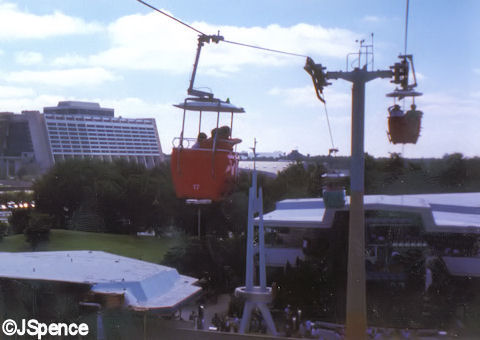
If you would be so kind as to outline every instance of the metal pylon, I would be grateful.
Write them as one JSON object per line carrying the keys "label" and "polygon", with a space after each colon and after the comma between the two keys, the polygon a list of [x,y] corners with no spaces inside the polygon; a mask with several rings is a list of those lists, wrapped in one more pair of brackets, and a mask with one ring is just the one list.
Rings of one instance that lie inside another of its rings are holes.
{"label": "metal pylon", "polygon": [[[249,191],[248,218],[247,231],[247,249],[245,286],[237,288],[235,292],[236,296],[243,296],[246,300],[240,325],[239,333],[245,333],[249,328],[252,312],[255,308],[259,309],[266,323],[268,331],[273,335],[277,335],[274,322],[267,304],[273,300],[271,287],[266,286],[265,244],[264,239],[263,208],[263,200],[262,189],[260,188],[257,196],[257,174],[255,168],[252,175],[252,185]],[[254,239],[254,219],[256,214],[258,214],[259,220],[258,229],[259,279],[259,286],[254,285],[254,275],[255,267],[254,258],[255,254]]]}

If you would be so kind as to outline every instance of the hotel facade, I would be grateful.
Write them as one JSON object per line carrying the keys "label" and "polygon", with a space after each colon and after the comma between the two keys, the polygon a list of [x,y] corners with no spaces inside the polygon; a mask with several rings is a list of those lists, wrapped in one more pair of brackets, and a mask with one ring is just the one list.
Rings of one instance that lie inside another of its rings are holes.
{"label": "hotel facade", "polygon": [[78,159],[91,158],[106,161],[124,160],[144,165],[148,168],[152,168],[164,160],[155,120],[151,118],[133,119],[114,116],[114,109],[103,108],[97,103],[70,101],[64,101],[53,107],[44,107],[43,114],[38,111],[24,111],[20,114],[5,112],[0,113],[0,176],[7,177],[18,175],[22,173],[41,173],[46,171],[56,162],[74,158]]}

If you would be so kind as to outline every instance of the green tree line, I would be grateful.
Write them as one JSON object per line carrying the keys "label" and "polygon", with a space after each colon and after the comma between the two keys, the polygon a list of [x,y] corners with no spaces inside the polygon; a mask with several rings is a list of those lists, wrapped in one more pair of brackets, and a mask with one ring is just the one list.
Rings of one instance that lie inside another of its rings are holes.
{"label": "green tree line", "polygon": [[[89,159],[58,162],[51,170],[37,180],[33,186],[33,198],[36,202],[36,210],[53,217],[52,227],[65,228],[82,212],[94,215],[96,223],[101,224],[101,231],[116,233],[133,233],[149,229],[159,230],[167,226],[175,226],[193,234],[197,233],[198,208],[176,198],[171,178],[168,161],[153,169],[147,169],[141,165],[125,162],[110,163]],[[480,158],[466,158],[458,153],[447,155],[440,159],[412,160],[402,158],[400,154],[392,153],[390,157],[377,159],[367,154],[365,165],[365,193],[370,194],[402,194],[480,191]],[[275,177],[259,174],[259,185],[264,190],[264,206],[266,211],[274,210],[275,202],[287,198],[322,197],[322,175],[337,162],[333,157],[316,158],[312,156],[309,161],[299,161],[292,164]],[[244,230],[246,223],[248,193],[251,177],[249,173],[241,172],[238,178],[236,190],[222,201],[201,208],[202,224],[201,233],[225,236],[229,232],[240,233]]]}

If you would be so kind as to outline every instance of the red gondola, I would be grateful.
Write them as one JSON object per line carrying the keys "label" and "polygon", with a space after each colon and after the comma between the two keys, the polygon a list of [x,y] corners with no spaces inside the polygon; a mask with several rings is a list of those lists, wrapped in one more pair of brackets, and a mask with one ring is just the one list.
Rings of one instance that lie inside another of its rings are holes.
{"label": "red gondola", "polygon": [[388,136],[390,141],[394,144],[402,144],[411,143],[415,144],[419,138],[421,127],[421,120],[423,113],[420,111],[416,110],[416,107],[413,103],[411,109],[404,114],[398,115],[391,114],[393,110],[389,109],[390,115],[388,118]]}
{"label": "red gondola", "polygon": [[[171,159],[171,171],[176,194],[178,198],[218,201],[233,190],[238,170],[238,154],[234,151],[235,145],[242,140],[231,138],[231,133],[233,125],[233,113],[244,113],[244,108],[236,107],[228,102],[224,102],[214,98],[187,98],[185,102],[174,106],[184,109],[181,137],[175,138]],[[184,137],[186,111],[199,111],[199,123],[198,134],[201,136],[202,112],[217,112],[217,124],[210,138],[189,138]],[[230,126],[219,127],[220,113],[231,113]]]}
{"label": "red gondola", "polygon": [[[235,145],[242,141],[238,139],[232,139],[233,117],[234,113],[243,113],[244,109],[232,105],[227,98],[225,102],[215,98],[212,93],[194,89],[194,82],[202,46],[206,43],[223,41],[223,37],[219,35],[202,35],[198,36],[198,46],[189,87],[187,91],[189,95],[194,97],[186,98],[184,102],[175,106],[184,110],[180,137],[175,138],[171,158],[171,173],[177,197],[196,200],[219,201],[233,190],[238,170],[238,154],[234,151]],[[186,115],[187,110],[199,112],[198,134],[197,138],[188,138],[184,136]],[[212,136],[208,139],[205,133],[201,133],[202,112],[217,112],[216,128],[212,130]],[[226,126],[219,127],[220,113],[230,113],[230,127]]]}
{"label": "red gondola", "polygon": [[[391,67],[394,76],[393,83],[400,85],[400,88],[396,88],[394,92],[387,94],[388,97],[392,97],[401,100],[407,97],[412,97],[412,102],[411,109],[405,113],[401,110],[398,104],[389,107],[388,128],[387,134],[390,141],[394,144],[416,143],[420,135],[422,112],[417,110],[414,101],[414,97],[423,95],[413,90],[417,85],[413,63],[413,57],[410,55],[400,55],[401,62]],[[413,83],[409,85],[409,74],[410,66],[412,70]]]}

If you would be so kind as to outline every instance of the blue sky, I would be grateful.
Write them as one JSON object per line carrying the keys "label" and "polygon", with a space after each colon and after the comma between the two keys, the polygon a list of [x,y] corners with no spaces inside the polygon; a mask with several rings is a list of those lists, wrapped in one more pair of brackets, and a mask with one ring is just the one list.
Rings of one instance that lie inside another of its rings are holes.
{"label": "blue sky", "polygon": [[[164,151],[170,153],[172,137],[178,135],[181,125],[181,111],[171,106],[184,100],[195,54],[197,34],[133,0],[36,0],[0,1],[0,111],[41,110],[62,100],[98,101],[103,107],[113,107],[119,117],[155,117]],[[387,107],[393,103],[384,95],[395,88],[388,80],[376,80],[367,84],[365,151],[376,156],[388,156],[389,152],[402,152],[405,157],[440,157],[447,153],[461,152],[468,156],[480,156],[480,44],[479,1],[410,0],[408,52],[413,54],[419,83],[418,90],[425,94],[417,100],[418,108],[424,112],[423,128],[417,145],[391,145],[387,137]],[[403,50],[405,22],[405,1],[305,0],[222,1],[218,0],[149,0],[151,4],[168,12],[208,34],[221,33],[226,39],[309,55],[332,71],[345,70],[345,54],[359,50],[355,39],[368,39],[373,31],[375,38],[375,69],[388,69]],[[259,151],[293,150],[314,155],[328,153],[330,143],[323,105],[316,99],[311,80],[303,68],[305,60],[225,44],[211,45],[203,48],[195,86],[211,88],[216,97],[223,99],[229,97],[234,104],[244,107],[247,113],[238,117],[234,124],[234,134],[244,140],[238,150],[248,150],[256,136]],[[339,80],[324,90],[335,143],[343,156],[350,153],[350,84]],[[192,114],[186,125],[192,137],[196,134],[197,120]]]}

